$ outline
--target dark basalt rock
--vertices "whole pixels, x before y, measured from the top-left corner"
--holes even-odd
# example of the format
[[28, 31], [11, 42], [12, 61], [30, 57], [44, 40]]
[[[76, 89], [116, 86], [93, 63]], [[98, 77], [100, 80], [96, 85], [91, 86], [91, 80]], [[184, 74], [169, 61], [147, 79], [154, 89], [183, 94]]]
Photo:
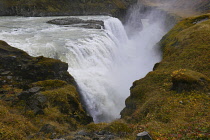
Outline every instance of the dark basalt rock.
[[[51, 104], [51, 106], [59, 108], [60, 113], [67, 115], [69, 118], [73, 119], [79, 123], [77, 124], [87, 124], [92, 122], [92, 118], [86, 113], [81, 104], [78, 91], [77, 89], [77, 85], [74, 79], [68, 72], [68, 64], [55, 59], [47, 58], [42, 56], [38, 57], [31, 57], [25, 52], [16, 48], [12, 47], [5, 42], [0, 40], [0, 87], [2, 88], [0, 91], [0, 99], [4, 101], [10, 102], [13, 107], [19, 106], [20, 102], [24, 104], [25, 111], [32, 111], [34, 115], [45, 115], [44, 109], [48, 107], [48, 104]], [[62, 100], [57, 99], [57, 94], [54, 98], [55, 88], [61, 94], [66, 94], [62, 96]], [[18, 92], [17, 92], [13, 89], [18, 89]], [[44, 95], [45, 90], [47, 92]]]
[[98, 29], [104, 28], [104, 22], [99, 20], [84, 20], [77, 18], [62, 18], [60, 19], [54, 19], [47, 22], [47, 23], [59, 25], [72, 25], [74, 27], [81, 27], [85, 28]]
[[6, 80], [0, 85], [4, 84], [13, 83], [13, 85], [26, 89], [30, 88], [27, 85], [34, 82], [41, 81], [49, 79], [57, 79], [65, 81], [70, 84], [72, 84], [76, 86], [76, 84], [73, 77], [67, 72], [68, 66], [68, 64], [55, 59], [48, 58], [42, 57], [44, 56], [36, 57], [32, 57], [30, 56], [25, 52], [16, 48], [14, 48], [9, 45], [5, 42], [4, 41], [0, 41], [0, 68], [2, 72], [0, 73], [1, 79], [2, 79]]

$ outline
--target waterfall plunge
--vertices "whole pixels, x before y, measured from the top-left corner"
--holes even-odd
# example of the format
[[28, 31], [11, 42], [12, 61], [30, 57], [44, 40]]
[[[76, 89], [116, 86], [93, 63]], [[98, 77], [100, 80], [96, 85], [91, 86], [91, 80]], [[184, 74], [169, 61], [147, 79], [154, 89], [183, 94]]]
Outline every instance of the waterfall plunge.
[[[119, 72], [117, 68], [122, 66], [126, 60], [125, 52], [126, 46], [128, 42], [128, 38], [121, 22], [116, 18], [110, 18], [104, 21], [106, 31], [106, 38], [100, 41], [98, 39], [89, 44], [90, 46], [85, 43], [84, 48], [80, 49], [76, 54], [83, 51], [87, 49], [90, 53], [85, 57], [81, 59], [81, 57], [79, 58], [82, 64], [83, 65], [87, 65], [81, 69], [69, 69], [70, 73], [72, 73], [76, 80], [80, 88], [82, 94], [83, 100], [87, 109], [93, 118], [95, 122], [106, 121], [110, 121], [116, 118], [120, 117], [119, 113], [123, 108], [125, 99], [128, 95], [128, 90], [126, 94], [120, 90], [121, 86], [118, 82], [118, 77], [116, 77]], [[89, 57], [93, 57], [92, 59], [88, 60]]]
[[108, 67], [103, 67], [103, 70], [99, 69], [95, 67], [89, 74], [93, 71], [93, 74], [80, 81], [79, 79], [77, 82], [81, 88], [84, 100], [86, 104], [88, 110], [93, 117], [95, 122], [108, 121], [108, 122], [120, 117], [119, 113], [125, 106], [125, 100], [129, 95], [129, 89], [134, 81], [143, 77], [150, 71], [151, 71], [155, 63], [161, 60], [161, 55], [158, 51], [156, 44], [160, 39], [163, 35], [163, 31], [160, 27], [160, 23], [149, 24], [147, 19], [142, 21], [145, 27], [141, 31], [133, 33], [133, 36], [128, 39], [126, 32], [122, 24], [118, 19], [114, 18], [110, 18], [107, 20], [105, 20], [105, 28], [108, 35], [115, 44], [105, 46], [111, 50], [109, 52], [113, 57], [108, 58], [103, 57], [103, 59], [108, 59], [110, 63], [109, 63]]
[[[105, 30], [96, 30], [68, 27], [69, 28], [46, 24], [45, 22], [53, 18], [48, 17], [30, 18], [17, 17], [7, 18], [3, 17], [0, 21], [1, 26], [0, 37], [1, 38], [13, 46], [27, 51], [30, 55], [37, 56], [42, 55], [48, 57], [57, 58], [69, 64], [69, 68], [68, 71], [72, 74], [79, 86], [86, 108], [93, 118], [96, 123], [105, 121], [108, 122], [120, 117], [120, 112], [125, 106], [125, 100], [129, 95], [129, 89], [134, 81], [143, 77], [150, 71], [152, 70], [154, 64], [160, 60], [160, 55], [157, 51], [155, 45], [160, 39], [163, 36], [164, 32], [160, 26], [159, 22], [149, 23], [145, 20], [144, 27], [141, 31], [137, 30], [128, 38], [125, 30], [121, 22], [117, 18], [107, 17], [87, 17], [90, 18], [101, 18], [105, 23]], [[130, 29], [129, 24], [127, 24], [126, 29]], [[140, 24], [142, 23], [134, 21], [135, 24]], [[140, 20], [138, 19], [132, 18], [132, 20]]]

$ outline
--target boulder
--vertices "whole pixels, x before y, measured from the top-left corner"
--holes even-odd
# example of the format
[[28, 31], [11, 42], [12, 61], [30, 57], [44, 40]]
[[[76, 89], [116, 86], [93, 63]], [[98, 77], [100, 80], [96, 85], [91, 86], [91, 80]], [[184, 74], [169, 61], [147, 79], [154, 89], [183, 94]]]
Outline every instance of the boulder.
[[136, 140], [152, 140], [152, 139], [148, 132], [144, 131], [145, 132], [138, 133], [137, 136]]

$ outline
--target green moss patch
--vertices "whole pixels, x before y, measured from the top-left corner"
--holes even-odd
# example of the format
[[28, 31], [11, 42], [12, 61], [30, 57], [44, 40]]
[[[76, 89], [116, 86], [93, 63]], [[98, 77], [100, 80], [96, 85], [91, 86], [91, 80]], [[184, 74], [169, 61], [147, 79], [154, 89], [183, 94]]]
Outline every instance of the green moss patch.
[[210, 89], [210, 81], [208, 77], [200, 73], [194, 71], [183, 69], [179, 69], [181, 70], [174, 71], [172, 74], [172, 79], [173, 85], [172, 89], [177, 91], [178, 92], [186, 91], [197, 90], [209, 91]]
[[47, 90], [59, 88], [65, 86], [63, 85], [67, 85], [67, 82], [60, 80], [47, 80], [43, 81], [39, 81], [35, 83], [31, 84], [35, 86], [39, 86], [43, 88], [45, 89], [43, 90]]

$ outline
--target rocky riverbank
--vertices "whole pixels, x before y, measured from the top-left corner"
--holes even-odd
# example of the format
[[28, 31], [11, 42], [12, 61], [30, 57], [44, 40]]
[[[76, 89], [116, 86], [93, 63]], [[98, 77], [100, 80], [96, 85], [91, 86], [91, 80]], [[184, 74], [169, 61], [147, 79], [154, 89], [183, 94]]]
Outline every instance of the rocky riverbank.
[[56, 138], [60, 136], [65, 135], [70, 131], [78, 129], [81, 125], [85, 125], [92, 122], [92, 118], [86, 113], [82, 106], [76, 83], [71, 75], [67, 72], [68, 64], [54, 59], [42, 57], [31, 57], [24, 51], [11, 47], [5, 41], [0, 41], [0, 119], [1, 117], [0, 126], [0, 139], [14, 139], [12, 138], [20, 139], [33, 138], [37, 139], [48, 138]]

